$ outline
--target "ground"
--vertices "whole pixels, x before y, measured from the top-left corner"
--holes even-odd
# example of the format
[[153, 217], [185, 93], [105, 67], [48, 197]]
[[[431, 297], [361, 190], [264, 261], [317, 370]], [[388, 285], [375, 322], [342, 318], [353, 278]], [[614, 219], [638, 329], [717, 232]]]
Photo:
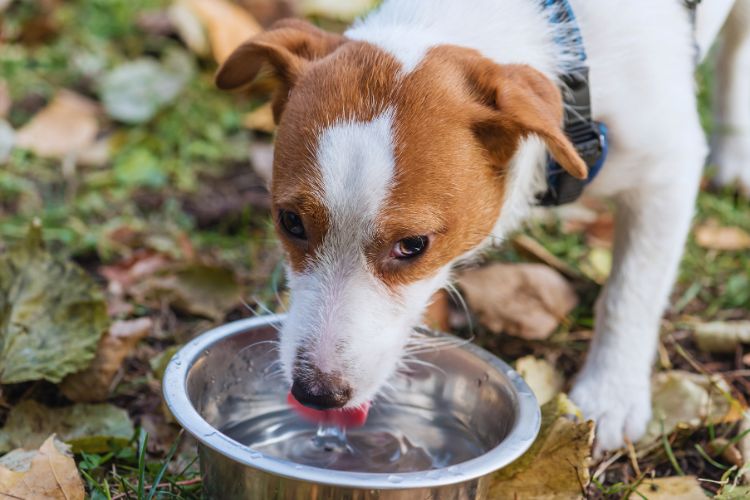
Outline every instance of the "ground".
[[[201, 485], [193, 445], [162, 409], [159, 377], [175, 348], [215, 324], [268, 311], [283, 310], [284, 290], [281, 258], [268, 213], [268, 196], [258, 171], [268, 164], [269, 133], [249, 130], [247, 115], [263, 101], [217, 91], [211, 82], [216, 63], [210, 50], [200, 54], [200, 41], [186, 44], [188, 37], [166, 10], [174, 3], [168, 0], [42, 0], [31, 2], [0, 1], [0, 255], [21, 244], [33, 224], [40, 225], [48, 258], [78, 266], [93, 282], [91, 294], [106, 302], [107, 320], [135, 336], [120, 346], [113, 367], [83, 373], [106, 385], [97, 400], [124, 410], [136, 429], [130, 437], [87, 452], [74, 445], [76, 465], [91, 498], [145, 498], [158, 492], [147, 485], [161, 484], [158, 497], [199, 498]], [[694, 227], [703, 228], [691, 236], [663, 327], [657, 369], [721, 375], [728, 385], [726, 397], [745, 409], [750, 395], [750, 351], [740, 343], [722, 355], [697, 348], [694, 324], [750, 320], [750, 244], [741, 244], [750, 227], [750, 204], [732, 189], [713, 190], [707, 181], [698, 201]], [[611, 221], [606, 205], [590, 204], [587, 221], [543, 218], [531, 223], [523, 231], [573, 270], [571, 281], [581, 301], [547, 340], [529, 341], [454, 322], [455, 333], [474, 336], [475, 341], [508, 361], [530, 354], [548, 361], [569, 381], [579, 367], [591, 337], [593, 300], [608, 267]], [[581, 493], [591, 498], [628, 497], [645, 478], [684, 475], [698, 476], [706, 493], [714, 494], [735, 477], [743, 459], [731, 456], [744, 438], [737, 419], [678, 428], [660, 439], [657, 447], [645, 453], [616, 452], [591, 464], [592, 481]], [[57, 410], [85, 400], [66, 377], [62, 383], [50, 375], [14, 379], [0, 367], [0, 419], [0, 425], [8, 424], [12, 410], [30, 399]], [[707, 132], [711, 130], [709, 107], [711, 62], [698, 71], [701, 107]], [[244, 1], [263, 22], [288, 9], [291, 3]], [[524, 262], [531, 258], [517, 246], [507, 245], [488, 254], [487, 261]], [[59, 100], [58, 114], [25, 134], [30, 122]], [[730, 228], [735, 248], [717, 242], [715, 228]], [[9, 328], [0, 306], [0, 348]], [[262, 111], [251, 116], [252, 128], [264, 128]], [[15, 129], [16, 147], [6, 155], [9, 131]], [[314, 19], [330, 28], [342, 25], [324, 17]], [[93, 355], [92, 350], [78, 371], [85, 369]], [[211, 23], [197, 15], [211, 35]], [[0, 295], [5, 291], [0, 265]]]

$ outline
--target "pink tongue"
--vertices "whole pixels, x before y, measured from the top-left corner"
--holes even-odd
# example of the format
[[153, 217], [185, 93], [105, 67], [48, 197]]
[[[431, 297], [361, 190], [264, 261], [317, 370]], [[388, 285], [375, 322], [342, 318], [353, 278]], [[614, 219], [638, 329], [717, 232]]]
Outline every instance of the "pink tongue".
[[353, 428], [363, 426], [367, 420], [370, 404], [369, 402], [365, 403], [358, 407], [332, 410], [318, 410], [307, 407], [298, 402], [290, 392], [287, 397], [288, 404], [302, 417], [310, 421], [320, 424], [331, 424], [346, 428]]

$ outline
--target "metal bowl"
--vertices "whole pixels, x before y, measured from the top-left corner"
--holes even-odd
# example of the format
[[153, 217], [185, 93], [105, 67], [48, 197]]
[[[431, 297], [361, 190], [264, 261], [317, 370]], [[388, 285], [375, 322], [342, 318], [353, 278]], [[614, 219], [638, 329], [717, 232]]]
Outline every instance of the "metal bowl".
[[528, 449], [539, 431], [540, 411], [533, 393], [519, 375], [505, 363], [486, 351], [471, 344], [422, 354], [419, 358], [434, 365], [439, 369], [423, 367], [408, 377], [400, 377], [396, 384], [392, 404], [398, 405], [401, 400], [446, 408], [479, 436], [487, 451], [477, 457], [446, 468], [395, 474], [341, 471], [305, 466], [263, 454], [234, 440], [218, 430], [231, 418], [238, 399], [247, 398], [248, 393], [263, 387], [258, 381], [262, 372], [269, 369], [269, 356], [258, 358], [254, 346], [277, 340], [277, 329], [284, 316], [265, 316], [233, 322], [208, 331], [185, 346], [171, 358], [163, 379], [164, 396], [169, 409], [182, 426], [197, 439], [205, 497], [220, 499], [246, 498], [255, 499], [479, 499], [486, 498], [491, 473], [511, 463]]

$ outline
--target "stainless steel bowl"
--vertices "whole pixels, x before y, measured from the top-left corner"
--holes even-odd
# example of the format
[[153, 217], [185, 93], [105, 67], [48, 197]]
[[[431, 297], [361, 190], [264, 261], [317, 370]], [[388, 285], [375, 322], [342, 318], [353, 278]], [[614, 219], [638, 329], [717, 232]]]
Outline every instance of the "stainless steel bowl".
[[443, 469], [394, 474], [338, 471], [306, 466], [263, 454], [228, 437], [218, 430], [226, 420], [231, 401], [245, 396], [250, 387], [258, 387], [258, 362], [249, 346], [277, 338], [277, 329], [284, 316], [267, 316], [236, 321], [211, 330], [193, 340], [173, 356], [162, 380], [167, 405], [180, 424], [197, 439], [203, 480], [204, 497], [224, 500], [238, 498], [263, 499], [486, 499], [491, 473], [509, 464], [521, 455], [534, 441], [540, 427], [540, 411], [533, 393], [519, 375], [505, 363], [483, 349], [470, 344], [419, 355], [424, 360], [440, 368], [426, 368], [397, 382], [394, 405], [402, 398], [418, 399], [421, 404], [446, 406], [484, 441], [487, 452], [473, 459]]

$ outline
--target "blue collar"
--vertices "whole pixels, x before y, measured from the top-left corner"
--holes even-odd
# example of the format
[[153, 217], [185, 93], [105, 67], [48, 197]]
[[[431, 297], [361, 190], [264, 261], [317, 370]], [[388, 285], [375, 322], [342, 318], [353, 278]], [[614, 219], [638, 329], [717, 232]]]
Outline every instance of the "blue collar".
[[585, 186], [591, 182], [601, 170], [608, 152], [607, 127], [603, 124], [593, 121], [591, 107], [587, 59], [583, 38], [572, 7], [567, 0], [542, 0], [542, 5], [556, 31], [555, 41], [562, 47], [568, 63], [568, 73], [562, 76], [565, 111], [565, 132], [589, 168], [588, 179], [581, 180], [570, 175], [553, 159], [548, 155], [547, 174], [547, 191], [538, 198], [542, 206], [555, 206], [573, 202], [579, 198]]

